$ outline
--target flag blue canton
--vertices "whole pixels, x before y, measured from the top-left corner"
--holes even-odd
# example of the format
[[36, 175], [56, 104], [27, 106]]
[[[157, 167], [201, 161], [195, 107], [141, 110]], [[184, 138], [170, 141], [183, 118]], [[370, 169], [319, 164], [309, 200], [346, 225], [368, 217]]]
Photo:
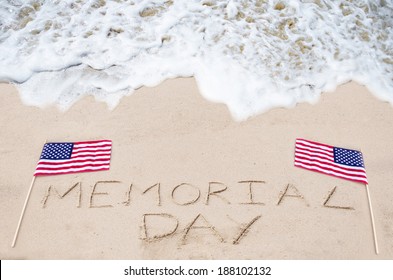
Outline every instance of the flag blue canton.
[[71, 157], [72, 152], [73, 148], [73, 143], [48, 143], [44, 145], [44, 146], [40, 159], [57, 160], [63, 160], [70, 159]]
[[362, 153], [358, 151], [334, 147], [333, 149], [334, 155], [334, 162], [336, 163], [345, 165], [353, 167], [364, 167], [363, 156], [362, 158]]

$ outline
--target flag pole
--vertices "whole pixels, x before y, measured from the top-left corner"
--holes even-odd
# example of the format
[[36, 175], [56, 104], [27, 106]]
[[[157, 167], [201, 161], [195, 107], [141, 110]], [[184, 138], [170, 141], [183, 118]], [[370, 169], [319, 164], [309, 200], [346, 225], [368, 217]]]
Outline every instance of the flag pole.
[[369, 190], [368, 184], [366, 184], [366, 189], [367, 193], [368, 201], [370, 212], [371, 219], [373, 232], [374, 241], [375, 249], [377, 255], [379, 254], [377, 238], [375, 225], [374, 218], [373, 210], [372, 206], [371, 201]]
[[[25, 200], [24, 204], [19, 220], [16, 231], [14, 237], [11, 247], [14, 248], [16, 243], [17, 238], [19, 233], [20, 228], [25, 212], [27, 206], [32, 190], [35, 180], [36, 176], [34, 175], [33, 174], [33, 178], [30, 185], [28, 193]], [[45, 139], [45, 144], [47, 143], [47, 139]]]
[[[373, 235], [374, 241], [375, 251], [378, 256], [379, 253], [378, 244], [376, 231], [374, 219], [374, 215], [372, 205], [371, 200], [368, 183], [366, 183], [365, 186], [366, 186], [366, 190], [367, 194], [368, 202], [370, 213], [371, 221], [372, 225]], [[360, 151], [362, 153], [362, 157], [363, 159], [363, 154], [361, 148]]]
[[16, 231], [14, 237], [11, 247], [13, 248], [15, 245], [19, 232], [21, 224], [21, 223], [23, 219], [27, 204], [30, 197], [31, 192], [35, 181], [36, 176], [33, 176], [33, 178], [27, 195], [25, 200], [24, 204], [19, 220]]

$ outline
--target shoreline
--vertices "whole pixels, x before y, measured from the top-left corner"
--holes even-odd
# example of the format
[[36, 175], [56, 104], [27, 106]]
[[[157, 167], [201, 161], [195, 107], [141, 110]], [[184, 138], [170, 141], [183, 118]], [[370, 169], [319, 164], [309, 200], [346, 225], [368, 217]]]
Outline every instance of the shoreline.
[[[23, 105], [14, 87], [8, 84], [0, 84], [1, 111], [0, 122], [2, 127], [0, 173], [1, 211], [3, 215], [3, 225], [0, 231], [0, 259], [393, 259], [393, 219], [391, 167], [393, 163], [393, 106], [378, 100], [364, 87], [352, 82], [339, 86], [336, 91], [322, 94], [316, 105], [302, 103], [291, 109], [276, 108], [242, 122], [234, 121], [225, 105], [212, 103], [203, 99], [193, 78], [180, 78], [166, 81], [154, 88], [144, 87], [123, 98], [114, 110], [109, 111], [105, 103], [97, 102], [91, 96], [82, 98], [66, 112], [61, 112], [53, 106], [43, 109]], [[10, 246], [25, 196], [44, 142], [97, 140], [110, 138], [113, 142], [110, 171], [41, 177], [37, 177], [15, 249]], [[341, 147], [363, 151], [374, 210], [380, 254], [375, 256], [366, 192], [363, 185], [293, 167], [294, 144], [297, 136]]]

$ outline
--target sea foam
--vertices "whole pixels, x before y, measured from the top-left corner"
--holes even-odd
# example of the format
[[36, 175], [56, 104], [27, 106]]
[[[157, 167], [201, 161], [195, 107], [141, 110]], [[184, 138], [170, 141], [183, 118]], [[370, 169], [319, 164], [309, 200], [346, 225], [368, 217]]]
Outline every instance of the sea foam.
[[138, 0], [69, 0], [35, 1], [8, 0], [0, 2], [0, 80], [15, 83], [24, 102], [29, 105], [43, 106], [56, 103], [61, 109], [67, 109], [82, 96], [89, 94], [107, 103], [112, 109], [122, 97], [142, 86], [154, 86], [169, 78], [194, 76], [202, 95], [209, 100], [226, 104], [236, 120], [242, 120], [275, 107], [291, 107], [300, 102], [316, 102], [321, 92], [334, 90], [337, 85], [352, 80], [356, 81], [366, 86], [378, 97], [393, 104], [393, 1], [389, 0], [331, 0], [258, 0], [254, 1], [236, 0], [227, 1], [215, 0]]

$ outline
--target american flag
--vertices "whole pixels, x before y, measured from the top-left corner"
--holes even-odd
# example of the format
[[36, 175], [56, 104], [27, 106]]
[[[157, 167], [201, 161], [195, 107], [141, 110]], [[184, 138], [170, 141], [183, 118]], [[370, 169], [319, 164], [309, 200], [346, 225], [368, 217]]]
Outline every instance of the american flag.
[[97, 141], [74, 142], [58, 143], [46, 143], [43, 148], [41, 156], [38, 162], [34, 176], [67, 174], [70, 173], [96, 171], [109, 170], [111, 154], [112, 140], [99, 140]]
[[362, 153], [359, 151], [341, 148], [315, 142], [303, 139], [296, 139], [295, 148], [295, 166], [318, 172], [319, 172], [334, 176], [349, 180], [368, 184]]

